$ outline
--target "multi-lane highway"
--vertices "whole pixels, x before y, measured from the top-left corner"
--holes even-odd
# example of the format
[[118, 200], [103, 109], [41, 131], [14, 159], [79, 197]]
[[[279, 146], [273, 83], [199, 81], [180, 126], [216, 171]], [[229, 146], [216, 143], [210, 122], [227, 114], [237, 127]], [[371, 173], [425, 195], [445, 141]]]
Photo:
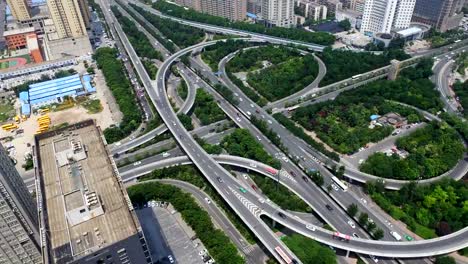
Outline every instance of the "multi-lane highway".
[[[307, 229], [304, 222], [299, 219], [288, 217], [285, 211], [282, 218], [278, 213], [283, 211], [275, 205], [258, 202], [258, 196], [252, 193], [240, 193], [238, 189], [238, 182], [231, 177], [229, 173], [219, 166], [215, 160], [203, 151], [183, 127], [177, 118], [168, 101], [165, 88], [165, 80], [170, 67], [178, 57], [198, 48], [214, 44], [210, 42], [196, 45], [178, 52], [165, 61], [159, 71], [157, 78], [156, 89], [152, 88], [152, 84], [133, 50], [128, 48], [131, 59], [161, 117], [182, 148], [214, 187], [259, 238], [270, 251], [280, 260], [283, 259], [274, 251], [275, 247], [279, 246], [289, 258], [293, 258], [293, 254], [287, 249], [259, 219], [259, 215], [267, 215], [294, 230], [328, 244], [366, 254], [374, 254], [383, 256], [414, 257], [445, 253], [464, 246], [468, 243], [464, 232], [459, 232], [437, 240], [408, 243], [386, 242], [379, 242], [368, 240], [353, 239], [348, 242], [334, 239], [329, 231], [318, 229], [318, 232]], [[119, 26], [114, 25], [120, 36], [124, 35]], [[124, 45], [129, 45], [128, 40], [123, 38]], [[218, 181], [220, 177], [223, 182]]]

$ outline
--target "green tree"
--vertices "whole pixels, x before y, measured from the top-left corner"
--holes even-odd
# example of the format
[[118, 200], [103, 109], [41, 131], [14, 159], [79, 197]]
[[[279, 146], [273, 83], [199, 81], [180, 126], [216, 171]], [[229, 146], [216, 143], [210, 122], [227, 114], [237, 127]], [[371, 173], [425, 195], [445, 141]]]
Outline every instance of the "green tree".
[[454, 258], [449, 256], [440, 256], [436, 258], [435, 264], [456, 264], [456, 262]]
[[368, 222], [368, 218], [369, 218], [367, 213], [361, 213], [359, 216], [358, 220], [361, 225], [363, 226], [367, 226]]
[[352, 217], [354, 217], [358, 212], [358, 208], [356, 204], [353, 203], [349, 205], [347, 209], [348, 214]]
[[384, 232], [381, 228], [377, 228], [375, 231], [374, 233], [373, 231], [373, 235], [376, 240], [378, 240], [384, 237]]
[[345, 19], [341, 21], [337, 24], [345, 31], [349, 31], [351, 28], [351, 24], [349, 20], [350, 19]]

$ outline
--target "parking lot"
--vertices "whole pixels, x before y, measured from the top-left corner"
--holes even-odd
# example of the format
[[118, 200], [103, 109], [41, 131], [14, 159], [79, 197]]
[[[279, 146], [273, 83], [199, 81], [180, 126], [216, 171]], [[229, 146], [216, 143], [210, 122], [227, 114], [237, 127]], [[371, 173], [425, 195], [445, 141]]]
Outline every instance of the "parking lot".
[[188, 264], [203, 264], [202, 260], [198, 254], [204, 247], [198, 239], [194, 240], [191, 239], [195, 234], [183, 221], [179, 213], [171, 214], [175, 211], [170, 208], [155, 207], [151, 208], [144, 208], [136, 211], [147, 240], [152, 256], [154, 262], [161, 261], [158, 263], [171, 263], [167, 257], [171, 254], [175, 262], [173, 263]]

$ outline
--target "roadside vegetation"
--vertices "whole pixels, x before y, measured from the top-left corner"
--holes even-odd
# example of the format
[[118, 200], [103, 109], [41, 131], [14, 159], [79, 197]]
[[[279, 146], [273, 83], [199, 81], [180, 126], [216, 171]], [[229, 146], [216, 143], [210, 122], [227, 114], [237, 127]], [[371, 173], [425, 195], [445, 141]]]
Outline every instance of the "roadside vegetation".
[[273, 117], [281, 124], [296, 136], [300, 138], [310, 145], [313, 148], [319, 151], [335, 161], [339, 161], [340, 159], [339, 155], [336, 152], [330, 151], [326, 149], [323, 143], [317, 141], [310, 136], [304, 132], [304, 129], [298, 126], [292, 121], [288, 118], [280, 113], [275, 113], [277, 114], [273, 114]]
[[223, 199], [194, 165], [185, 165], [174, 167], [166, 168], [155, 170], [149, 174], [141, 178], [140, 181], [155, 179], [172, 179], [184, 181], [196, 186], [201, 189], [210, 196], [211, 199], [224, 211], [226, 215], [230, 220], [236, 228], [244, 237], [250, 244], [254, 244], [256, 240], [255, 236], [251, 232], [245, 225], [242, 221], [231, 209], [229, 205], [225, 203]]
[[332, 50], [331, 48], [327, 48], [321, 53], [317, 54], [325, 64], [327, 69], [327, 73], [320, 83], [320, 87], [321, 87], [346, 79], [358, 74], [359, 74], [383, 67], [389, 64], [392, 59], [404, 60], [410, 57], [400, 50], [391, 50], [383, 52], [383, 54], [377, 55], [371, 53], [337, 50]]
[[281, 165], [280, 161], [274, 158], [267, 153], [257, 139], [253, 137], [247, 129], [235, 129], [233, 133], [224, 137], [220, 145], [231, 155], [238, 156], [246, 158], [255, 160], [269, 165], [278, 169], [280, 169]]
[[245, 262], [243, 258], [238, 254], [238, 250], [222, 230], [215, 228], [208, 213], [200, 207], [190, 194], [182, 191], [176, 187], [153, 182], [140, 185], [133, 186], [128, 189], [129, 196], [133, 203], [141, 206], [150, 200], [160, 200], [170, 202], [178, 212], [180, 212], [185, 222], [193, 229], [197, 236], [202, 242], [208, 250], [210, 255], [219, 263], [225, 263], [240, 264]]
[[226, 66], [227, 70], [231, 72], [247, 72], [261, 69], [264, 67], [263, 62], [267, 62], [273, 65], [277, 65], [291, 59], [300, 57], [301, 55], [298, 50], [290, 47], [279, 45], [267, 44], [269, 45], [251, 48], [244, 50], [239, 51], [229, 62]]
[[123, 115], [123, 119], [119, 125], [105, 129], [103, 132], [106, 140], [109, 144], [120, 140], [127, 136], [138, 127], [142, 120], [141, 110], [133, 96], [133, 91], [130, 83], [126, 76], [122, 62], [116, 58], [118, 53], [116, 49], [108, 48], [99, 48], [92, 57], [96, 60], [99, 69], [101, 69], [105, 78], [107, 85], [111, 91]]
[[165, 14], [172, 16], [194, 21], [220, 26], [242, 30], [278, 37], [286, 38], [296, 40], [324, 45], [330, 45], [334, 43], [335, 37], [329, 33], [319, 32], [310, 32], [300, 29], [276, 27], [268, 28], [260, 24], [254, 24], [246, 22], [234, 22], [224, 18], [201, 13], [191, 9], [186, 9], [183, 7], [172, 4], [165, 1], [158, 1], [153, 4], [153, 8], [158, 10]]
[[187, 83], [182, 79], [177, 88], [177, 94], [185, 101], [187, 98], [188, 94], [188, 90]]
[[14, 107], [13, 102], [10, 101], [6, 99], [2, 100], [0, 100], [0, 122], [4, 122], [11, 119], [15, 116], [15, 111]]
[[282, 240], [291, 251], [300, 259], [302, 263], [307, 264], [337, 264], [336, 255], [329, 247], [322, 245], [314, 240], [304, 236], [300, 234], [295, 233], [285, 237]]
[[201, 52], [201, 57], [205, 63], [207, 63], [213, 71], [218, 71], [218, 64], [221, 60], [223, 58], [231, 53], [243, 48], [248, 47], [252, 45], [252, 43], [241, 40], [226, 39], [226, 42], [219, 42], [213, 45], [206, 47], [202, 53]]
[[111, 9], [117, 19], [122, 26], [123, 31], [124, 31], [135, 50], [138, 56], [143, 58], [163, 60], [162, 54], [158, 50], [154, 49], [150, 42], [146, 36], [143, 32], [139, 31], [137, 25], [131, 20], [123, 15], [119, 10], [117, 6], [112, 6]]
[[287, 188], [276, 181], [268, 177], [254, 173], [251, 173], [250, 176], [260, 190], [265, 195], [273, 202], [283, 209], [288, 210], [299, 212], [305, 212], [312, 213], [312, 209], [300, 198], [292, 192]]
[[142, 63], [149, 76], [152, 80], [155, 80], [158, 69], [155, 64], [152, 61], [145, 59], [141, 61], [143, 62]]
[[194, 105], [194, 112], [197, 117], [200, 121], [202, 125], [208, 125], [215, 122], [222, 120], [226, 117], [224, 113], [214, 100], [213, 96], [208, 93], [202, 89], [197, 89], [196, 94]]
[[412, 183], [406, 185], [397, 191], [385, 190], [384, 186], [382, 181], [370, 182], [366, 183], [366, 190], [378, 205], [395, 219], [400, 220], [407, 224], [408, 228], [423, 238], [428, 239], [438, 236], [443, 236], [459, 230], [468, 225], [468, 183], [463, 181], [456, 181], [449, 179], [444, 179], [435, 183], [428, 185], [419, 185]]
[[463, 76], [464, 74], [465, 76], [465, 71], [468, 67], [468, 52], [463, 52], [459, 54], [456, 59], [457, 71], [457, 72]]
[[228, 71], [227, 74], [229, 79], [248, 97], [258, 105], [261, 107], [265, 106], [268, 102], [265, 98], [261, 96], [255, 91], [252, 88], [248, 87], [238, 78], [235, 75]]
[[269, 101], [274, 101], [283, 98], [296, 92], [302, 89], [314, 81], [318, 73], [318, 65], [314, 57], [310, 54], [297, 58], [299, 57], [292, 58], [281, 63], [256, 72], [250, 72], [247, 76], [247, 83]]
[[458, 160], [462, 158], [465, 149], [456, 131], [445, 123], [438, 123], [434, 121], [423, 128], [417, 130], [406, 136], [397, 139], [396, 144], [397, 148], [408, 152], [410, 154], [405, 158], [400, 158], [396, 153], [389, 157], [383, 153], [376, 153], [372, 155], [360, 166], [360, 170], [367, 173], [385, 178], [391, 178], [405, 180], [415, 180], [431, 178], [440, 175], [449, 170], [457, 164]]
[[223, 150], [221, 146], [217, 144], [210, 144], [204, 139], [197, 136], [194, 136], [194, 138], [199, 145], [209, 154], [214, 154], [218, 155], [222, 153]]
[[453, 90], [455, 93], [459, 103], [460, 103], [462, 108], [462, 112], [465, 117], [468, 117], [468, 80], [464, 81], [466, 82], [461, 82], [459, 81], [454, 83], [453, 86]]
[[99, 99], [89, 99], [80, 104], [87, 110], [89, 114], [95, 114], [101, 112], [103, 109], [103, 107]]
[[341, 93], [334, 101], [328, 101], [319, 103], [296, 109], [293, 114], [292, 119], [297, 122], [308, 131], [314, 131], [318, 138], [336, 151], [345, 154], [351, 154], [371, 142], [378, 142], [391, 134], [395, 129], [391, 126], [376, 126], [369, 128], [371, 115], [378, 115], [382, 116], [388, 113], [397, 113], [406, 118], [409, 123], [421, 122], [422, 116], [415, 110], [392, 102], [386, 101], [383, 97], [375, 96], [365, 96], [359, 89]]
[[[173, 42], [167, 40], [160, 32], [153, 30], [147, 22], [135, 14], [136, 13], [134, 12], [139, 13], [131, 9], [126, 5], [122, 4], [118, 1], [116, 1], [120, 6], [122, 8], [127, 11], [130, 15], [134, 19], [149, 32], [152, 36], [156, 38], [157, 41], [163, 45], [166, 49], [172, 53], [176, 51], [176, 47]], [[143, 10], [142, 9], [136, 6], [139, 10]], [[131, 6], [135, 9], [136, 10], [135, 6]]]
[[463, 30], [456, 29], [445, 31], [447, 32], [440, 32], [436, 30], [431, 28], [429, 34], [427, 34], [426, 38], [430, 41], [431, 45], [431, 48], [436, 48], [451, 44], [455, 42], [456, 40], [460, 40], [466, 38], [465, 33]]
[[212, 87], [218, 92], [230, 103], [234, 105], [238, 105], [239, 103], [239, 102], [232, 91], [230, 89], [223, 85], [219, 84], [216, 84]]
[[130, 3], [129, 5], [135, 10], [139, 13], [150, 23], [156, 28], [168, 39], [181, 48], [188, 47], [200, 42], [205, 36], [205, 33], [201, 30], [196, 28], [181, 24], [177, 22], [167, 19], [159, 17], [146, 11], [142, 8]]

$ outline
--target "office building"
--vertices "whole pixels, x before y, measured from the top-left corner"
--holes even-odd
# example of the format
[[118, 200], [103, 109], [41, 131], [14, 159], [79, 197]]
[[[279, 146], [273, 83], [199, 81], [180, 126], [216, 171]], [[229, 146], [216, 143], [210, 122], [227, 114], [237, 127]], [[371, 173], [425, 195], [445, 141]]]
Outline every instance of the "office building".
[[19, 263], [33, 264], [42, 263], [42, 259], [40, 249], [38, 222], [37, 206], [18, 172], [15, 168], [13, 163], [8, 155], [6, 150], [0, 144], [0, 263]]
[[415, 0], [367, 0], [365, 4], [361, 27], [360, 31], [365, 34], [371, 36], [377, 33], [390, 33], [392, 29], [396, 28], [399, 29], [404, 29], [409, 27], [415, 4]]
[[27, 0], [7, 0], [7, 3], [9, 7], [14, 18], [19, 21], [27, 20], [31, 18], [31, 13], [29, 5]]
[[43, 249], [43, 256], [46, 262], [52, 264], [94, 264], [98, 263], [131, 264], [143, 264], [152, 262], [140, 224], [124, 187], [121, 181], [115, 164], [112, 160], [104, 142], [104, 138], [100, 130], [95, 124], [93, 120], [88, 120], [60, 129], [42, 133], [35, 136], [35, 152], [38, 168], [36, 176], [39, 182], [38, 192], [43, 209], [39, 216], [41, 235], [45, 238], [42, 245]]
[[467, 0], [417, 0], [414, 10], [412, 21], [426, 24], [432, 26], [438, 30], [444, 32], [451, 29], [456, 28], [459, 24], [463, 16], [462, 9]]
[[233, 21], [241, 21], [246, 19], [247, 5], [247, 0], [175, 0], [175, 4], [176, 3], [182, 6], [188, 7], [200, 12], [209, 14], [215, 16], [223, 17]]
[[295, 25], [294, 4], [294, 0], [264, 0], [262, 4], [262, 11], [261, 16], [267, 26], [272, 27], [294, 27]]
[[84, 17], [81, 11], [79, 2], [83, 0], [47, 0], [47, 4], [49, 9], [50, 15], [53, 21], [58, 39], [82, 37], [87, 35], [85, 22], [84, 21]]

